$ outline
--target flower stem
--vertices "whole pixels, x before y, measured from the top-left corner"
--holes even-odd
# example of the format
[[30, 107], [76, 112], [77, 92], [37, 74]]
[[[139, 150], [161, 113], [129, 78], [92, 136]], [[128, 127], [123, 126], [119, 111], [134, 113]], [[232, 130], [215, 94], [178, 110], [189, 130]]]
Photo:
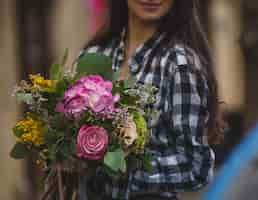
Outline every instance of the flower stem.
[[61, 165], [59, 164], [57, 164], [57, 172], [58, 184], [58, 188], [59, 200], [65, 200], [64, 198], [63, 187], [62, 176], [61, 169]]
[[46, 191], [45, 191], [40, 199], [41, 200], [45, 200], [49, 198], [49, 195], [50, 197], [52, 193], [56, 191], [57, 188], [55, 187], [56, 183], [56, 179], [55, 177], [50, 180], [52, 181], [50, 181], [48, 186], [47, 187]]

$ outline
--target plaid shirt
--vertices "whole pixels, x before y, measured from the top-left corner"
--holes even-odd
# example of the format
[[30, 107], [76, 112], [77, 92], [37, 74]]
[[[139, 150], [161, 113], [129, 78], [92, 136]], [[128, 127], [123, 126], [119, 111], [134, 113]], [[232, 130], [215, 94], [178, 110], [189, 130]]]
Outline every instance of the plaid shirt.
[[[168, 44], [158, 50], [149, 68], [146, 66], [149, 58], [153, 50], [164, 38], [164, 34], [160, 34], [154, 36], [141, 45], [137, 48], [134, 55], [129, 59], [128, 64], [131, 75], [136, 77], [137, 82], [143, 84], [148, 83], [152, 84], [158, 88], [157, 100], [153, 107], [161, 113], [156, 119], [152, 119], [150, 123], [151, 133], [150, 146], [148, 150], [152, 155], [153, 159], [151, 163], [154, 170], [150, 173], [140, 169], [130, 173], [128, 181], [112, 184], [106, 184], [105, 191], [112, 196], [112, 199], [118, 199], [129, 200], [132, 196], [141, 194], [158, 196], [167, 199], [177, 199], [176, 193], [188, 190], [194, 190], [200, 188], [208, 183], [213, 176], [214, 154], [207, 142], [207, 124], [209, 117], [207, 106], [207, 99], [209, 92], [205, 70], [201, 65], [197, 55], [190, 49], [178, 44], [170, 48]], [[118, 70], [124, 60], [125, 38], [125, 30], [120, 37], [112, 40], [106, 46], [95, 46], [85, 49], [81, 52], [79, 57], [87, 53], [102, 53], [113, 58], [113, 63], [112, 67], [114, 71]]]

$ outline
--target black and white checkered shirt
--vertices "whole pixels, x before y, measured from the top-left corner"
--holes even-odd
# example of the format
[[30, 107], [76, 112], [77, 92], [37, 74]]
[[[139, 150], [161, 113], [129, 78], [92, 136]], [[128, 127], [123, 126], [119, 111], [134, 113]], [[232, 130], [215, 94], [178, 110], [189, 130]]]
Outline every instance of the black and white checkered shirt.
[[[154, 170], [150, 173], [140, 169], [130, 174], [129, 179], [126, 183], [118, 183], [113, 185], [107, 184], [106, 190], [112, 197], [112, 199], [118, 199], [129, 200], [132, 196], [142, 194], [153, 195], [169, 199], [175, 200], [178, 192], [197, 189], [207, 184], [213, 176], [214, 158], [214, 154], [207, 142], [207, 124], [209, 117], [207, 106], [207, 100], [209, 92], [205, 70], [202, 67], [198, 56], [190, 49], [178, 44], [171, 47], [164, 45], [158, 50], [150, 64], [150, 67], [147, 67], [148, 60], [153, 50], [164, 38], [164, 34], [159, 34], [148, 40], [137, 48], [134, 55], [129, 59], [128, 64], [132, 76], [135, 76], [138, 83], [150, 83], [158, 87], [157, 100], [153, 108], [159, 110], [161, 114], [155, 119], [150, 122], [151, 130], [150, 151], [153, 156], [152, 165]], [[106, 46], [96, 46], [90, 47], [82, 51], [79, 57], [87, 53], [102, 53], [113, 58], [113, 70], [117, 72], [124, 60], [125, 39], [125, 30], [119, 38], [114, 38]]]

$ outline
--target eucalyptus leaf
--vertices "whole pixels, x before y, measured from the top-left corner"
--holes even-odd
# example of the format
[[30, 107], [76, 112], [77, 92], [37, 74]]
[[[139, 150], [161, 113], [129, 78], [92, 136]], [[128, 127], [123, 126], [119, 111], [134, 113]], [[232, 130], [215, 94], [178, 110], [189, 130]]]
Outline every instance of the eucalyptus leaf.
[[17, 93], [16, 96], [17, 100], [21, 102], [23, 102], [29, 105], [33, 104], [34, 102], [34, 100], [32, 94], [28, 93]]
[[113, 70], [112, 69], [112, 60], [111, 58], [99, 53], [89, 53], [91, 54], [86, 54], [79, 59], [78, 62], [76, 70], [78, 78], [84, 75], [91, 75], [95, 74], [100, 75], [104, 78], [108, 80], [113, 80], [114, 74]]
[[29, 152], [29, 151], [24, 144], [20, 143], [16, 143], [10, 153], [10, 156], [15, 159], [22, 159], [26, 157], [24, 156], [27, 156]]
[[124, 152], [123, 153], [122, 149], [118, 149], [112, 152], [107, 152], [104, 158], [104, 164], [114, 171], [117, 172], [121, 171], [122, 172], [126, 172], [126, 164]]

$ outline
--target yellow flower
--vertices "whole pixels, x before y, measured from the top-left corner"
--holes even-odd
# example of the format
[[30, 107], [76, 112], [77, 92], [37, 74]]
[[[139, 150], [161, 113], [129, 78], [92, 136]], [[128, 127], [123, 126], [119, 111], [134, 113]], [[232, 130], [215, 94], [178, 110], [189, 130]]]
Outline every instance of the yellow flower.
[[32, 88], [31, 86], [32, 91], [39, 91], [50, 92], [54, 92], [56, 87], [56, 82], [58, 81], [54, 80], [45, 80], [42, 76], [38, 75], [34, 75], [30, 74], [29, 77], [32, 83]]
[[42, 122], [33, 118], [29, 115], [25, 118], [25, 119], [17, 123], [15, 128], [18, 130], [22, 132], [22, 134], [20, 137], [21, 140], [26, 144], [32, 145], [36, 147], [38, 147], [44, 144], [44, 141], [42, 133], [43, 131], [42, 132], [43, 127], [42, 126]]

